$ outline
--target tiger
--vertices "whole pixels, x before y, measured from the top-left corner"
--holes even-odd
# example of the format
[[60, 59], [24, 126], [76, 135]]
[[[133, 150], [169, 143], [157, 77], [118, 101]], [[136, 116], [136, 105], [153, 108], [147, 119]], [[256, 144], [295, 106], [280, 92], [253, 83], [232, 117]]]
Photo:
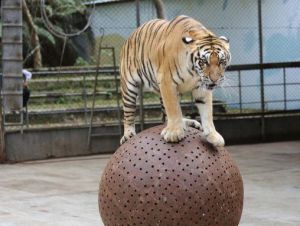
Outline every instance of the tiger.
[[[183, 139], [187, 125], [201, 130], [201, 134], [208, 142], [217, 147], [225, 145], [224, 139], [216, 130], [213, 122], [212, 91], [223, 83], [225, 78], [224, 73], [231, 60], [229, 41], [226, 37], [222, 36], [218, 37], [204, 26], [198, 21], [188, 16], [182, 15], [169, 21], [164, 19], [154, 19], [147, 22], [135, 30], [125, 42], [120, 53], [120, 88], [122, 96], [124, 117], [124, 134], [120, 141], [121, 145], [136, 134], [135, 127], [135, 122], [136, 102], [139, 92], [139, 88], [151, 90], [155, 92], [160, 96], [166, 117], [166, 125], [160, 134], [166, 142], [178, 142]], [[200, 122], [183, 117], [180, 105], [180, 95], [187, 92], [191, 92], [200, 115]]]

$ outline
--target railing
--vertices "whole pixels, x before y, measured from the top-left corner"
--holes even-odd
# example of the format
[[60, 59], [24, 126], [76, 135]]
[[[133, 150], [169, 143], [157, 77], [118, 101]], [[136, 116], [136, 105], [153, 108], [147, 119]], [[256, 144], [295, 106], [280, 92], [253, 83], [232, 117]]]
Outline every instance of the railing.
[[[287, 98], [287, 86], [299, 86], [299, 93], [295, 95], [300, 96], [300, 78], [299, 82], [295, 81], [291, 82], [287, 82], [287, 71], [286, 73], [287, 68], [300, 68], [300, 62], [288, 62], [284, 63], [271, 63], [259, 64], [237, 65], [233, 65], [227, 68], [227, 72], [237, 72], [238, 85], [229, 87], [233, 88], [237, 86], [239, 94], [239, 102], [238, 102], [240, 113], [243, 113], [243, 104], [259, 104], [263, 103], [265, 106], [269, 103], [283, 103], [284, 105], [283, 109], [271, 111], [274, 113], [286, 111], [290, 110], [291, 111], [300, 110], [300, 98], [296, 98], [292, 99]], [[264, 75], [265, 70], [269, 70], [272, 69], [282, 69], [282, 83], [268, 83], [264, 82], [264, 84], [254, 85], [243, 85], [241, 81], [241, 73], [244, 71], [248, 71], [259, 70], [260, 77]], [[262, 92], [265, 92], [265, 88], [272, 87], [283, 87], [283, 100], [265, 100], [265, 94], [263, 93], [260, 94], [260, 101], [244, 102], [242, 100], [242, 87], [262, 87]], [[299, 109], [287, 109], [287, 102], [299, 102]], [[264, 107], [256, 110], [263, 112], [264, 113], [268, 112]], [[299, 78], [300, 76], [300, 69], [299, 71]], [[257, 115], [257, 112], [253, 113]], [[248, 115], [249, 113], [244, 112]]]
[[[290, 62], [286, 63], [278, 63], [239, 65], [232, 65], [227, 70], [227, 74], [231, 74], [235, 84], [228, 85], [224, 85], [223, 88], [227, 93], [231, 90], [236, 90], [234, 101], [216, 95], [218, 101], [214, 101], [215, 108], [220, 107], [225, 110], [215, 110], [215, 116], [222, 117], [247, 116], [264, 117], [264, 115], [279, 113], [294, 113], [300, 111], [300, 84], [300, 79], [292, 82], [287, 79], [289, 68], [298, 68], [299, 70], [294, 72], [300, 75], [300, 62]], [[57, 123], [59, 125], [70, 124], [75, 125], [70, 118], [66, 124], [62, 118], [71, 116], [81, 118], [79, 124], [85, 125], [88, 120], [90, 109], [91, 85], [94, 81], [94, 77], [96, 73], [96, 67], [71, 68], [56, 68], [37, 70], [39, 71], [32, 70], [33, 78], [31, 83], [32, 89], [32, 93], [28, 108], [30, 123], [36, 118], [46, 117], [39, 124], [45, 122], [45, 126], [50, 125], [52, 121], [48, 118], [54, 118], [62, 120]], [[114, 71], [114, 67], [102, 67], [98, 72], [104, 76], [99, 76], [99, 80], [105, 85], [97, 90], [97, 96], [99, 100], [96, 106], [96, 111], [99, 115], [99, 124], [117, 123], [115, 115], [117, 110], [117, 98], [120, 98], [120, 93], [116, 94], [114, 90], [115, 83], [113, 75]], [[282, 75], [276, 75], [276, 80], [280, 76], [282, 81], [280, 82], [268, 82], [264, 84], [246, 84], [243, 80], [243, 73], [249, 71], [254, 71], [258, 78], [263, 75], [268, 69], [282, 69]], [[159, 120], [160, 106], [158, 99], [155, 99], [154, 94], [144, 94], [150, 98], [144, 98], [144, 107], [147, 116], [145, 122], [149, 120]], [[251, 96], [246, 98], [243, 90], [249, 88], [266, 91], [264, 90], [269, 87], [274, 87], [274, 89], [283, 89], [282, 99], [270, 100], [266, 99], [266, 95], [258, 92], [255, 94], [259, 99], [251, 101]], [[185, 95], [182, 102], [184, 112], [191, 115], [196, 112], [191, 96]], [[260, 108], [262, 102], [265, 106], [276, 103], [282, 103], [284, 107], [276, 109]], [[288, 94], [288, 88], [292, 86], [299, 88], [295, 94], [295, 98], [290, 98]], [[289, 108], [288, 103], [299, 103], [298, 107]], [[55, 105], [46, 103], [57, 100], [62, 102]], [[46, 82], [45, 90], [38, 84]], [[49, 85], [54, 84], [50, 91], [46, 89]], [[68, 102], [69, 98], [77, 100], [73, 105], [72, 100]], [[41, 105], [39, 100], [42, 100], [47, 104]], [[251, 105], [260, 107], [246, 107]], [[218, 93], [218, 89], [214, 92]], [[155, 117], [151, 118], [152, 114]]]

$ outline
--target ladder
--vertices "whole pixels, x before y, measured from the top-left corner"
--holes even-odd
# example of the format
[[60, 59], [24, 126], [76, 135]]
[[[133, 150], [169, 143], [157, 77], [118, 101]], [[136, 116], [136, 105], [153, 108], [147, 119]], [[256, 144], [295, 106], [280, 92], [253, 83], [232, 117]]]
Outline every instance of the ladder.
[[[113, 47], [101, 47], [101, 45], [99, 45], [97, 64], [94, 87], [93, 91], [92, 104], [90, 116], [89, 128], [88, 133], [87, 145], [88, 151], [91, 147], [92, 138], [93, 138], [101, 136], [108, 136], [106, 137], [114, 136], [118, 135], [117, 136], [121, 137], [122, 131], [121, 112], [120, 108], [119, 91], [119, 84], [117, 76], [116, 60], [115, 53], [115, 48]], [[118, 127], [118, 133], [108, 133], [102, 134], [104, 133], [98, 133], [93, 131], [94, 125], [94, 118], [95, 106], [97, 91], [97, 86], [99, 74], [100, 64], [100, 59], [101, 53], [103, 50], [112, 52], [111, 53], [113, 64], [113, 70], [115, 86], [115, 90], [117, 98], [117, 107]]]

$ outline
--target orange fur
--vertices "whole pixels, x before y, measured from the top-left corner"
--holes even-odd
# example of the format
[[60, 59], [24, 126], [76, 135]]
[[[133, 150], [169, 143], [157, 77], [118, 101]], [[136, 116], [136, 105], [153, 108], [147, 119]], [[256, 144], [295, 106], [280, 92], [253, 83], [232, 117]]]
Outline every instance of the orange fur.
[[[153, 90], [161, 95], [166, 112], [168, 121], [167, 125], [162, 134], [167, 141], [174, 142], [181, 140], [184, 136], [184, 123], [178, 97], [179, 93], [191, 91], [201, 85], [201, 81], [207, 79], [212, 82], [217, 82], [223, 76], [225, 68], [220, 66], [220, 57], [229, 53], [229, 44], [222, 40], [217, 38], [212, 32], [207, 29], [199, 22], [187, 16], [180, 16], [170, 21], [156, 19], [146, 23], [133, 32], [122, 48], [120, 69], [121, 79], [121, 88], [124, 106], [124, 136], [121, 141], [121, 143], [125, 142], [129, 137], [135, 134], [134, 121], [136, 101], [136, 97], [138, 93], [138, 87], [142, 86]], [[205, 48], [209, 49], [209, 65], [204, 66], [194, 65], [194, 63], [204, 59], [198, 59], [196, 54], [200, 55], [200, 51]], [[200, 75], [198, 71], [201, 71]]]

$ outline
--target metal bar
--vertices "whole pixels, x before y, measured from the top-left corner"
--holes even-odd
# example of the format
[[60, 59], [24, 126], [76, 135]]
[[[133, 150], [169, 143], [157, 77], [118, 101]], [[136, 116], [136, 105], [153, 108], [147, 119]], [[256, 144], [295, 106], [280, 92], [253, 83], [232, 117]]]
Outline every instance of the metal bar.
[[[252, 112], [250, 113], [241, 113], [243, 114], [235, 113], [231, 114], [225, 113], [220, 113], [214, 114], [214, 116], [221, 117], [255, 117], [255, 116], [259, 117], [261, 116], [261, 112]], [[298, 110], [290, 110], [286, 112], [286, 111], [275, 110], [273, 111], [263, 113], [267, 116], [271, 116], [281, 114], [300, 114], [300, 111]]]
[[[82, 74], [95, 74], [97, 71], [97, 69], [88, 69], [84, 70], [80, 69], [81, 70], [69, 70], [61, 71], [60, 75]], [[32, 74], [36, 76], [45, 76], [54, 75], [58, 76], [59, 75], [57, 71], [54, 71], [50, 70], [48, 71], [33, 71]], [[111, 67], [107, 68], [101, 68], [99, 69], [99, 73], [101, 73], [112, 74], [114, 69]], [[119, 73], [119, 71], [117, 68], [117, 72]]]
[[92, 129], [93, 125], [93, 121], [95, 105], [95, 100], [96, 96], [95, 94], [97, 90], [97, 86], [99, 71], [101, 56], [101, 44], [102, 40], [100, 40], [99, 44], [99, 48], [97, 54], [97, 68], [95, 78], [94, 88], [93, 95], [92, 105], [90, 117], [90, 121], [88, 135], [87, 147], [89, 150], [91, 142]]
[[117, 87], [119, 87], [117, 75], [116, 68], [116, 63], [115, 50], [116, 49], [112, 48], [113, 64], [115, 69], [114, 73], [115, 89], [117, 97], [117, 109], [118, 107], [117, 115], [119, 123], [118, 126], [120, 138], [121, 138], [122, 133], [122, 129], [121, 112], [120, 105], [119, 94], [118, 96], [119, 92], [119, 88]]
[[26, 120], [26, 128], [29, 128], [29, 117], [28, 106], [27, 104], [25, 108]]
[[282, 102], [286, 101], [287, 102], [296, 102], [300, 101], [300, 99], [292, 99], [288, 100], [278, 100], [266, 101], [270, 103]]
[[283, 81], [284, 95], [284, 110], [287, 110], [287, 89], [286, 84], [287, 86], [286, 79], [286, 68], [283, 68]]
[[[139, 112], [140, 126], [140, 130], [143, 130], [144, 128], [144, 109], [143, 92], [143, 84], [141, 83], [139, 90]], [[139, 27], [141, 23], [140, 22], [140, 0], [136, 0], [136, 17], [137, 27]]]
[[[88, 96], [93, 96], [94, 94], [95, 93], [88, 92], [84, 93], [84, 92], [80, 93], [48, 93], [34, 94], [29, 97], [32, 98], [54, 98], [65, 97], [69, 97], [84, 96], [85, 99]], [[107, 96], [107, 95], [109, 91], [108, 89], [107, 92], [96, 92], [95, 95], [98, 96]]]
[[238, 77], [239, 83], [238, 88], [239, 86], [239, 99], [240, 113], [242, 113], [242, 91], [241, 86], [242, 88], [241, 83], [241, 72], [239, 69], [238, 73]]
[[[270, 83], [268, 84], [264, 84], [265, 88], [267, 86], [282, 86], [285, 84], [283, 83]], [[260, 87], [260, 84], [256, 84], [258, 85], [241, 85], [241, 87]], [[234, 85], [230, 86], [222, 86], [222, 88], [237, 88], [240, 86], [238, 85]], [[286, 85], [300, 85], [300, 83], [286, 83]]]
[[[72, 109], [58, 109], [56, 110], [50, 109], [40, 112], [42, 111], [31, 111], [31, 114], [34, 115], [40, 115], [59, 114], [70, 114], [83, 113], [85, 109], [81, 108], [74, 108]], [[104, 106], [106, 107], [101, 107], [95, 108], [95, 110], [94, 111], [99, 113], [104, 112], [109, 112], [118, 111], [117, 106]], [[155, 103], [157, 104], [145, 105], [145, 109], [152, 110], [160, 110], [160, 106], [161, 107], [159, 103]], [[188, 109], [189, 109], [190, 103], [188, 102], [184, 102], [182, 105], [183, 108]], [[291, 100], [287, 100], [287, 102], [300, 102], [300, 99], [289, 99]], [[256, 104], [261, 103], [258, 101], [256, 102], [246, 102], [247, 105]], [[238, 103], [226, 103], [229, 105], [238, 105]], [[283, 100], [275, 100], [271, 102], [275, 102], [283, 102]], [[214, 104], [214, 106], [223, 105], [221, 104]], [[287, 112], [288, 112], [293, 110], [287, 110]], [[90, 112], [89, 108], [88, 111], [89, 112]]]
[[140, 20], [140, 0], [136, 0], [136, 17], [137, 27], [139, 27], [141, 23]]
[[21, 126], [21, 134], [23, 134], [24, 118], [24, 110], [22, 109], [20, 113], [21, 120], [20, 118]]
[[256, 64], [252, 64], [236, 65], [232, 65], [227, 68], [226, 71], [246, 70], [258, 70], [262, 68], [265, 69], [273, 69], [287, 67], [300, 67], [300, 61], [295, 61], [297, 62], [283, 62], [285, 63], [280, 62]]
[[[4, 120], [3, 120], [4, 118], [2, 114], [3, 110], [2, 112], [2, 98], [0, 94], [0, 162], [4, 162], [6, 158], [5, 147], [5, 133]], [[0, 86], [0, 93], [1, 91], [1, 87], [3, 86]]]
[[[228, 103], [215, 103], [212, 105], [221, 105], [225, 104], [230, 105], [239, 105], [239, 103], [238, 102], [234, 102], [230, 103], [226, 102]], [[284, 99], [282, 100], [274, 100], [264, 101], [267, 103], [273, 103], [280, 102], [284, 102], [285, 100]], [[258, 101], [252, 101], [250, 102], [243, 102], [244, 105], [249, 104], [247, 105], [252, 104], [258, 104], [262, 102]], [[300, 101], [300, 99], [290, 99], [285, 101], [287, 102], [295, 102]]]
[[190, 106], [191, 111], [193, 111], [195, 109], [195, 105], [194, 100], [192, 93], [191, 92], [190, 97], [191, 97]]
[[87, 114], [87, 98], [86, 83], [86, 74], [83, 74], [83, 94], [82, 94], [84, 105], [84, 115], [86, 125], [88, 123]]
[[[93, 125], [93, 121], [95, 106], [96, 95], [98, 79], [99, 74], [99, 70], [101, 63], [101, 59], [102, 43], [104, 35], [104, 30], [101, 26], [100, 31], [102, 34], [100, 38], [99, 45], [98, 43], [97, 61], [96, 70], [95, 81], [94, 85], [93, 98], [91, 112], [89, 129], [88, 134], [87, 148], [90, 149], [91, 143], [92, 133]], [[102, 48], [105, 49], [107, 48]]]
[[[261, 118], [261, 136], [262, 140], [265, 140], [265, 123], [264, 114], [263, 114], [265, 111], [265, 103], [264, 84], [264, 69], [261, 67], [260, 68], [260, 82], [261, 100], [261, 109], [262, 113]], [[259, 61], [260, 65], [264, 64], [263, 63], [263, 41], [262, 14], [262, 1], [260, 0], [258, 0], [258, 24], [259, 42]]]
[[94, 137], [105, 136], [105, 137], [118, 136], [121, 134], [113, 133], [95, 133], [90, 136]]
[[15, 122], [17, 123], [9, 122], [5, 122], [5, 126], [20, 126], [24, 123], [20, 122]]
[[[239, 71], [237, 70], [243, 71], [258, 70], [262, 68], [265, 69], [287, 68], [300, 68], [300, 62], [289, 62], [283, 63], [277, 62], [279, 63], [274, 63], [254, 64], [234, 65], [230, 66], [225, 70], [228, 71]], [[60, 74], [76, 74], [83, 74], [96, 73], [96, 68], [94, 67], [71, 69], [68, 67], [64, 68], [63, 67]], [[57, 70], [59, 69], [55, 68], [51, 68], [51, 70], [44, 70], [34, 71], [33, 69], [32, 73], [36, 78], [36, 76], [51, 75], [56, 75], [58, 74]], [[111, 67], [100, 67], [99, 70], [100, 73], [108, 73], [113, 74], [115, 68]], [[119, 73], [119, 69], [120, 68], [116, 67], [117, 72]]]

